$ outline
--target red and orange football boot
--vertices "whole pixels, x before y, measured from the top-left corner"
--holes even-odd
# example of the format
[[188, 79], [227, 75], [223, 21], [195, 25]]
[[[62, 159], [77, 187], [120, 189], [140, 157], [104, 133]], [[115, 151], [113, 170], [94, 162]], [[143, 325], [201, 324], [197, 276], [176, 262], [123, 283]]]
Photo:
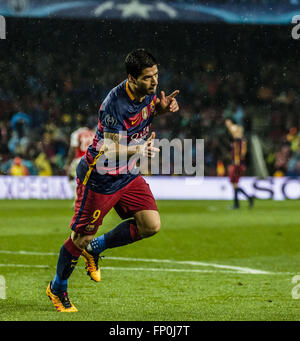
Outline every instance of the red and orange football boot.
[[68, 297], [68, 296], [67, 292], [63, 292], [54, 294], [51, 290], [51, 282], [50, 282], [46, 290], [46, 293], [47, 295], [54, 305], [58, 312], [75, 312], [79, 311], [77, 309], [72, 303]]
[[96, 282], [100, 282], [101, 278], [101, 274], [100, 269], [98, 265], [98, 263], [100, 256], [98, 255], [93, 255], [85, 250], [83, 250], [82, 255], [85, 261], [86, 265], [87, 273], [90, 277], [90, 278]]

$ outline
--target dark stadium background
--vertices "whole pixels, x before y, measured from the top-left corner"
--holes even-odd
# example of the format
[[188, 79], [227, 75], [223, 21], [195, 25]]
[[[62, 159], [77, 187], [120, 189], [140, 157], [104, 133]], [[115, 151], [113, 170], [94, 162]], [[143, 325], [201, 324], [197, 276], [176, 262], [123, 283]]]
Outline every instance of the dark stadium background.
[[[13, 157], [18, 155], [32, 163], [31, 174], [38, 174], [33, 160], [43, 151], [51, 162], [52, 174], [65, 175], [64, 163], [68, 150], [70, 133], [88, 119], [96, 122], [99, 105], [110, 89], [126, 78], [122, 61], [132, 48], [146, 47], [158, 58], [160, 66], [160, 90], [171, 91], [176, 88], [181, 90], [178, 100], [181, 108], [179, 113], [156, 120], [153, 126], [158, 138], [203, 138], [205, 142], [205, 176], [217, 175], [217, 163], [219, 159], [226, 165], [230, 162], [230, 140], [223, 123], [224, 114], [234, 115], [238, 109], [242, 111], [243, 122], [247, 136], [257, 134], [260, 138], [269, 175], [300, 175], [300, 152], [286, 139], [290, 129], [294, 127], [292, 138], [297, 136], [300, 124], [298, 87], [300, 83], [299, 70], [299, 42], [291, 38], [291, 25], [234, 25], [218, 23], [210, 24], [132, 20], [117, 20], [113, 21], [95, 20], [35, 19], [7, 18], [7, 40], [1, 41], [0, 58], [0, 107], [1, 173], [5, 174]], [[12, 135], [11, 118], [20, 110], [31, 117], [32, 122], [27, 132], [28, 141], [18, 150], [9, 150], [8, 145]], [[249, 143], [247, 175], [256, 175], [251, 160], [251, 147]]]

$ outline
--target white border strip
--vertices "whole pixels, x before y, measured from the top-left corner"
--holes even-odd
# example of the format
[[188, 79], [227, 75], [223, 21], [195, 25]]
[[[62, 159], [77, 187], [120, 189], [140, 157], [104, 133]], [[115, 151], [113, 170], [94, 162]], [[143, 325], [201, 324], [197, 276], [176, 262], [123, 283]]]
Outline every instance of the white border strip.
[[[143, 176], [150, 186], [154, 197], [158, 200], [175, 200], [179, 199], [183, 200], [187, 199], [192, 200], [232, 200], [233, 196], [232, 186], [228, 177], [219, 177], [183, 176]], [[67, 176], [54, 176], [50, 177], [36, 176], [19, 177], [9, 176], [0, 176], [0, 199], [73, 199], [74, 194]], [[272, 199], [277, 200], [294, 199], [292, 200], [300, 199], [300, 179], [291, 177], [269, 177], [265, 179], [259, 179], [255, 177], [243, 177], [240, 181], [240, 185], [249, 195], [253, 195], [259, 199]]]

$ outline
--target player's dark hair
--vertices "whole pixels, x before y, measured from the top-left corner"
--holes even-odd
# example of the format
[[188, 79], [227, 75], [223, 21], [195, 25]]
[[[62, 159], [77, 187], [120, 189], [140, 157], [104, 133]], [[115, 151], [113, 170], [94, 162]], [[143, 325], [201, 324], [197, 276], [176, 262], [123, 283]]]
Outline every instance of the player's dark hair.
[[141, 74], [143, 69], [157, 65], [157, 62], [153, 55], [148, 52], [144, 49], [143, 48], [139, 48], [132, 51], [126, 56], [125, 63], [127, 75], [129, 75], [129, 74], [135, 78], [136, 78]]

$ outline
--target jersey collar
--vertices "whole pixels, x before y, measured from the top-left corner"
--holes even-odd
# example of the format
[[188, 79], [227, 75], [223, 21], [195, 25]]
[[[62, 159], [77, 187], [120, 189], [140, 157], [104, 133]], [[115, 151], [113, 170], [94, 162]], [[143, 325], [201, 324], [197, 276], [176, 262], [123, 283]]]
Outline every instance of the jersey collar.
[[127, 79], [125, 86], [126, 92], [130, 99], [133, 101], [135, 100], [135, 98], [132, 93], [129, 87], [128, 81]]

